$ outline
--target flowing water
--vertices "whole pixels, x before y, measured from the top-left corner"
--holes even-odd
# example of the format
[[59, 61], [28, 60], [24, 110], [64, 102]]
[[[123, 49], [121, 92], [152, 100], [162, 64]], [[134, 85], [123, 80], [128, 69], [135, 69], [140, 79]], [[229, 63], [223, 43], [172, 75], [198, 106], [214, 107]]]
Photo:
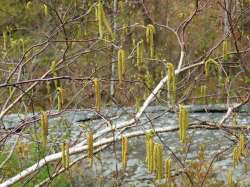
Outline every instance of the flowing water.
[[[98, 154], [99, 159], [95, 159], [93, 169], [88, 168], [88, 161], [83, 161], [78, 165], [83, 168], [83, 174], [74, 173], [74, 182], [75, 186], [96, 186], [101, 180], [104, 186], [110, 186], [115, 180], [120, 182], [120, 186], [128, 186], [132, 185], [139, 186], [154, 186], [154, 176], [148, 172], [145, 162], [145, 138], [142, 136], [129, 139], [129, 156], [127, 169], [124, 171], [121, 166], [121, 148], [119, 143], [116, 143], [116, 156], [114, 153], [114, 148], [112, 145]], [[178, 131], [158, 134], [160, 136], [154, 138], [155, 142], [160, 142], [160, 140], [174, 152], [180, 159], [185, 159], [187, 165], [196, 160], [198, 151], [202, 144], [205, 148], [205, 159], [209, 164], [215, 154], [233, 144], [232, 137], [221, 130], [191, 129], [188, 132], [191, 143], [187, 150], [189, 150], [187, 155], [183, 153], [183, 147], [179, 142]], [[106, 127], [106, 122], [93, 111], [87, 110], [85, 111], [68, 111], [63, 114], [63, 117], [55, 117], [50, 120], [49, 137], [49, 142], [54, 151], [60, 151], [60, 144], [67, 138], [71, 143], [85, 139], [84, 133], [90, 130], [95, 132]], [[176, 113], [168, 112], [166, 108], [161, 106], [152, 106], [147, 109], [136, 126], [126, 131], [127, 132], [134, 130], [143, 130], [155, 127], [178, 127], [178, 121]], [[215, 161], [212, 170], [217, 181], [225, 181], [227, 172], [232, 166], [232, 149], [229, 149], [218, 157]], [[213, 112], [204, 112], [199, 107], [192, 106], [190, 109], [190, 122], [197, 122], [201, 121], [218, 122], [224, 114], [223, 109], [217, 106]], [[107, 119], [111, 120], [113, 124], [130, 119], [134, 116], [134, 110], [130, 108], [110, 108], [102, 111], [101, 114]], [[242, 161], [233, 171], [233, 176], [235, 181], [240, 180], [242, 186], [250, 186], [250, 158], [246, 157]], [[235, 125], [250, 125], [250, 108], [246, 108], [236, 116], [227, 120], [226, 124], [238, 123]], [[6, 128], [10, 128], [16, 125], [22, 119], [33, 116], [30, 114], [25, 116], [14, 114], [5, 117], [3, 121]], [[31, 127], [30, 130], [26, 130], [24, 135], [20, 141], [27, 142], [32, 140], [31, 132], [38, 131], [38, 128]], [[169, 158], [170, 152], [164, 148], [164, 158]], [[13, 142], [13, 135], [12, 138], [8, 139], [7, 144]], [[247, 146], [250, 150], [249, 142]], [[116, 172], [118, 170], [118, 177]]]

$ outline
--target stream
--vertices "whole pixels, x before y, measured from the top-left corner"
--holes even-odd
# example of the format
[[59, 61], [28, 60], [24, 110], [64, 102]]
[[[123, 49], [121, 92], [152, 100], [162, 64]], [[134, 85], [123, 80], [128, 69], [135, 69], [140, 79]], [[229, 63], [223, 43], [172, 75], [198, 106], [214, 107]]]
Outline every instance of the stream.
[[[145, 161], [145, 137], [141, 136], [129, 139], [129, 144], [128, 165], [125, 171], [121, 167], [121, 148], [120, 143], [116, 142], [116, 160], [112, 145], [99, 153], [97, 154], [99, 159], [95, 159], [93, 169], [89, 168], [87, 160], [81, 161], [78, 165], [84, 170], [82, 175], [77, 172], [73, 173], [74, 182], [73, 186], [97, 186], [101, 180], [104, 187], [109, 186], [113, 183], [117, 169], [118, 175], [115, 180], [120, 182], [120, 186], [155, 186], [154, 179], [154, 175], [148, 172]], [[84, 134], [87, 131], [95, 132], [104, 128], [107, 126], [106, 121], [98, 116], [94, 111], [89, 110], [68, 111], [64, 112], [63, 117], [53, 117], [49, 122], [49, 143], [55, 152], [60, 150], [60, 144], [67, 138], [71, 143], [80, 141], [86, 138]], [[230, 138], [235, 138], [221, 130], [191, 129], [187, 132], [192, 143], [190, 144], [188, 154], [182, 154], [183, 147], [179, 142], [179, 138], [178, 131], [158, 134], [161, 140], [180, 158], [186, 160], [186, 164], [191, 162], [197, 160], [198, 150], [202, 144], [205, 148], [205, 159], [209, 164], [217, 152], [226, 148], [234, 143]], [[169, 112], [165, 106], [149, 106], [136, 125], [136, 127], [129, 129], [125, 132], [130, 132], [133, 130], [145, 130], [154, 127], [178, 127], [178, 117], [176, 113]], [[217, 122], [225, 115], [225, 106], [211, 106], [206, 111], [203, 106], [189, 106], [189, 118], [191, 123], [200, 121]], [[221, 181], [226, 181], [226, 176], [229, 169], [232, 168], [232, 148], [217, 157], [214, 162], [212, 170], [214, 174], [214, 180]], [[129, 108], [110, 108], [104, 109], [100, 112], [105, 118], [111, 121], [113, 125], [120, 122], [133, 118], [135, 111]], [[240, 182], [240, 186], [250, 186], [250, 153], [248, 153], [248, 157], [243, 158], [240, 164], [233, 169], [233, 179]], [[242, 108], [236, 116], [227, 120], [225, 124], [233, 124], [238, 126], [245, 125], [250, 125], [250, 106]], [[23, 120], [28, 118], [32, 118], [32, 114], [23, 115], [19, 114], [13, 114], [5, 116], [2, 122], [7, 130], [14, 127]], [[23, 142], [28, 142], [34, 140], [30, 134], [35, 131], [39, 131], [38, 125], [26, 129], [23, 136], [19, 140]], [[12, 136], [8, 138], [6, 144], [12, 144], [16, 136]], [[164, 149], [164, 159], [168, 158], [170, 154], [169, 150]], [[160, 143], [159, 137], [155, 137], [154, 141]], [[248, 140], [247, 149], [250, 151], [250, 144]], [[246, 139], [250, 140], [250, 134], [248, 134]]]

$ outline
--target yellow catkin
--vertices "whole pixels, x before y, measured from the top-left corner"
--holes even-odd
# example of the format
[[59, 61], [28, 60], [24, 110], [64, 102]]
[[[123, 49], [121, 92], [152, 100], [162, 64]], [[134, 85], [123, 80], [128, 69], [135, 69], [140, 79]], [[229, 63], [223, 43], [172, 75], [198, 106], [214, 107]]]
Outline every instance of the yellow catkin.
[[189, 122], [188, 112], [185, 106], [181, 105], [179, 107], [179, 134], [180, 142], [182, 143], [186, 143], [187, 136], [188, 120]]
[[97, 17], [99, 17], [98, 13], [99, 15], [98, 10], [98, 6], [99, 8], [98, 4], [96, 7], [95, 5], [95, 21], [97, 21], [98, 23], [98, 28], [99, 30], [99, 18]]
[[148, 88], [148, 90], [149, 88], [151, 92], [151, 88], [152, 89], [154, 85], [154, 81], [153, 77], [149, 71], [147, 71], [147, 73], [145, 75], [146, 84]]
[[209, 77], [209, 62], [211, 61], [207, 60], [205, 63], [205, 73], [206, 77]]
[[241, 155], [245, 155], [245, 146], [246, 142], [245, 144], [245, 138], [244, 134], [240, 134], [239, 140], [240, 138], [239, 145], [240, 153]]
[[157, 144], [154, 144], [153, 150], [154, 148], [152, 158], [152, 171], [150, 172], [156, 172], [157, 170], [157, 148], [158, 150]]
[[70, 161], [69, 150], [69, 144], [67, 143], [65, 143], [65, 164], [67, 169], [69, 166]]
[[23, 54], [24, 52], [25, 47], [24, 49], [25, 46], [23, 38], [19, 39], [19, 41], [20, 45], [21, 43], [22, 49]]
[[149, 154], [151, 154], [149, 158], [150, 158], [150, 163], [149, 172], [154, 173], [156, 172], [156, 169], [157, 165], [156, 167], [157, 162], [156, 164], [157, 160], [157, 144], [155, 144], [152, 140], [152, 146], [153, 144], [152, 148], [152, 152], [150, 149], [151, 153]]
[[168, 77], [167, 84], [168, 94], [168, 98], [170, 102], [168, 102], [172, 105], [174, 105], [176, 101], [176, 86], [175, 73], [175, 69], [173, 64], [171, 63], [167, 63], [167, 71]]
[[229, 172], [228, 170], [227, 177], [227, 187], [233, 187], [234, 186], [233, 177], [233, 173], [231, 169]]
[[67, 164], [66, 153], [66, 144], [64, 141], [61, 146], [62, 158], [62, 164], [64, 168], [67, 168]]
[[58, 110], [59, 112], [62, 108], [64, 103], [64, 89], [60, 87], [58, 87], [57, 90], [57, 98]]
[[47, 145], [47, 141], [48, 131], [48, 116], [47, 112], [42, 112], [40, 116], [41, 121], [42, 135], [42, 142], [44, 149]]
[[100, 111], [101, 107], [101, 92], [100, 88], [101, 90], [100, 85], [100, 80], [98, 79], [94, 79], [93, 83], [94, 81], [95, 93], [95, 106], [97, 111]]
[[126, 7], [125, 2], [126, 1], [119, 1], [119, 7], [122, 15], [123, 13], [124, 15], [125, 9], [125, 5]]
[[170, 158], [166, 160], [165, 161], [165, 175], [166, 183], [171, 177], [171, 159]]
[[156, 162], [156, 179], [160, 180], [161, 179], [163, 178], [163, 145], [161, 144], [156, 144], [157, 149], [156, 150], [157, 153], [155, 154], [157, 155]]
[[97, 6], [97, 17], [98, 23], [99, 35], [102, 40], [103, 36], [103, 21], [102, 23], [103, 18], [103, 14], [101, 13], [103, 13], [102, 9], [103, 9], [101, 2], [99, 2]]
[[48, 6], [45, 4], [43, 4], [44, 14], [46, 16], [48, 16]]
[[241, 155], [239, 147], [237, 145], [233, 150], [233, 165], [235, 168], [238, 164], [240, 160], [240, 155], [241, 157], [240, 153]]
[[13, 87], [9, 87], [8, 89], [9, 95], [12, 95], [14, 91]]
[[145, 161], [147, 164], [148, 167], [148, 162], [149, 158], [148, 160], [149, 156], [149, 141], [150, 137], [149, 134], [146, 134], [145, 136], [145, 140], [146, 154]]
[[119, 84], [122, 84], [123, 79], [125, 72], [125, 51], [123, 49], [119, 49], [118, 52], [118, 76]]
[[234, 168], [237, 164], [237, 159], [236, 161], [237, 155], [236, 157], [237, 152], [237, 148], [236, 146], [233, 150], [232, 156], [233, 164]]
[[155, 28], [152, 24], [148, 24], [146, 28], [146, 40], [149, 46], [150, 52], [150, 57], [152, 58], [154, 55], [154, 40]]
[[100, 0], [99, 3], [97, 5], [97, 19], [98, 21], [99, 35], [102, 40], [104, 33], [104, 25], [108, 31], [111, 35], [112, 39], [114, 39], [114, 34], [110, 25], [105, 15], [105, 14], [102, 3]]
[[149, 168], [150, 162], [149, 158], [150, 160], [151, 149], [150, 151], [151, 147], [151, 143], [153, 142], [152, 138], [154, 137], [150, 134], [152, 133], [146, 133], [146, 140], [145, 138], [146, 142], [145, 140], [146, 144], [145, 142], [146, 146], [146, 159], [145, 160], [147, 164], [148, 170]]
[[143, 61], [144, 53], [144, 49], [143, 40], [142, 40], [137, 43], [136, 52], [137, 66], [140, 67]]
[[28, 10], [31, 9], [32, 5], [32, 2], [30, 1], [28, 1], [26, 5], [26, 7]]
[[183, 111], [182, 109], [183, 115], [182, 121], [184, 128], [185, 126], [185, 132], [187, 130], [189, 121], [189, 117], [187, 109], [184, 105], [183, 107]]
[[154, 157], [155, 159], [154, 154], [154, 149], [155, 149], [153, 140], [154, 134], [152, 132], [148, 132], [147, 134], [146, 132], [146, 144], [145, 142], [146, 146], [146, 162], [148, 170], [148, 171], [152, 173], [154, 170]]
[[202, 86], [201, 87], [201, 102], [202, 104], [206, 104], [206, 97], [207, 91], [207, 87], [208, 86], [204, 85]]
[[141, 104], [141, 98], [136, 98], [135, 109], [136, 112], [138, 112], [140, 108]]
[[[209, 77], [211, 66], [212, 68], [212, 64], [213, 65], [219, 74], [220, 70], [220, 66], [218, 62], [213, 59], [208, 59], [205, 63], [205, 73], [206, 77]], [[217, 74], [218, 77], [221, 75]]]
[[123, 169], [126, 169], [128, 160], [128, 138], [126, 137], [122, 137], [122, 163]]
[[204, 161], [205, 157], [205, 145], [203, 144], [199, 146], [198, 157], [197, 155], [198, 160], [203, 161]]
[[153, 140], [154, 139], [150, 138], [148, 144], [149, 142], [149, 148], [148, 163], [148, 170], [151, 172], [153, 172], [153, 160], [154, 162], [153, 158], [154, 144]]
[[8, 35], [6, 31], [3, 31], [3, 49], [6, 50], [7, 48]]
[[223, 42], [223, 57], [224, 61], [227, 61], [229, 56], [228, 53], [229, 52], [228, 49], [228, 42], [229, 41], [225, 40]]
[[50, 82], [48, 81], [46, 81], [46, 85], [48, 100], [49, 106], [53, 105], [52, 104], [52, 96]]
[[124, 50], [122, 50], [120, 55], [122, 60], [121, 59], [122, 65], [122, 75], [124, 76], [125, 75], [126, 67], [126, 54]]
[[93, 152], [94, 148], [93, 145], [93, 133], [89, 132], [87, 136], [87, 140], [88, 150], [88, 159], [89, 157], [91, 168], [93, 165]]
[[56, 62], [54, 61], [52, 61], [50, 68], [51, 71], [54, 76], [56, 76]]
[[113, 32], [109, 22], [106, 17], [105, 14], [104, 9], [102, 9], [103, 14], [102, 12], [103, 18], [103, 22], [106, 28], [111, 36], [112, 40], [116, 39], [115, 38], [115, 34]]
[[[56, 77], [57, 75], [56, 66], [56, 64], [57, 66], [56, 61], [52, 61], [50, 68], [51, 74], [52, 72], [53, 77]], [[59, 86], [59, 81], [58, 80], [54, 80], [54, 84], [57, 89]]]

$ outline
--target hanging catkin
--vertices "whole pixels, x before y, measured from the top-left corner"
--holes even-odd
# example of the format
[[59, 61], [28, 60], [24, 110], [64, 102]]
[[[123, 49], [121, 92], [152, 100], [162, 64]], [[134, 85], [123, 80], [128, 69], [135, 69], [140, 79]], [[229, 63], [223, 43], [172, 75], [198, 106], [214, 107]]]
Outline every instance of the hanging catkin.
[[208, 59], [205, 63], [205, 73], [206, 77], [209, 77], [210, 73], [210, 72], [213, 66], [216, 70], [217, 74], [216, 74], [219, 79], [221, 75], [220, 74], [220, 66], [218, 62], [213, 59]]
[[118, 52], [118, 76], [119, 84], [122, 84], [123, 79], [125, 72], [125, 51], [123, 49], [119, 49]]
[[42, 133], [42, 142], [44, 149], [47, 145], [47, 141], [48, 131], [48, 116], [47, 112], [42, 112], [40, 116], [41, 123]]
[[145, 161], [147, 164], [148, 167], [149, 153], [149, 141], [150, 137], [151, 137], [149, 133], [146, 133], [145, 136], [145, 140], [146, 154]]
[[128, 138], [126, 137], [122, 137], [122, 163], [123, 169], [126, 169], [128, 160]]
[[227, 187], [233, 187], [234, 186], [233, 179], [233, 174], [232, 170], [229, 170], [227, 174]]
[[163, 145], [161, 144], [156, 144], [157, 149], [156, 150], [156, 156], [157, 154], [156, 163], [156, 179], [158, 179], [159, 180], [163, 178]]
[[246, 143], [244, 134], [240, 134], [239, 141], [239, 147], [241, 155], [245, 155], [245, 147]]
[[95, 94], [95, 106], [97, 111], [100, 111], [101, 107], [101, 92], [100, 88], [101, 90], [100, 85], [100, 80], [96, 78], [94, 80]]
[[62, 143], [61, 147], [62, 157], [62, 164], [65, 169], [66, 167], [66, 160], [65, 147], [65, 143]]
[[30, 10], [32, 7], [32, 2], [30, 1], [28, 1], [26, 5], [27, 10]]
[[153, 157], [154, 145], [153, 138], [150, 136], [147, 140], [147, 162], [148, 170], [151, 172], [153, 172], [153, 164], [154, 160]]
[[179, 107], [179, 134], [180, 142], [182, 143], [186, 143], [187, 136], [188, 120], [189, 122], [188, 117], [188, 112], [185, 106], [181, 105]]
[[170, 179], [171, 175], [171, 159], [170, 158], [166, 160], [165, 161], [165, 178], [166, 182]]
[[170, 102], [168, 102], [172, 105], [174, 105], [176, 101], [176, 86], [175, 73], [175, 69], [173, 64], [171, 63], [167, 63], [167, 71], [168, 77], [167, 84], [168, 94], [168, 98]]
[[66, 155], [65, 159], [66, 163], [66, 168], [70, 167], [69, 166], [70, 161], [69, 150], [69, 144], [67, 143], [65, 143], [65, 157]]
[[235, 146], [233, 150], [233, 166], [236, 167], [239, 163], [241, 154], [240, 149], [238, 146]]
[[88, 150], [88, 157], [90, 161], [90, 165], [92, 168], [93, 164], [93, 156], [94, 158], [93, 153], [94, 148], [93, 145], [93, 133], [89, 132], [87, 136], [87, 140]]
[[157, 144], [154, 144], [153, 148], [152, 159], [152, 171], [150, 172], [156, 172], [157, 170], [157, 152], [158, 154], [157, 149], [158, 149]]
[[113, 40], [114, 38], [114, 34], [106, 17], [105, 14], [103, 7], [103, 5], [101, 1], [99, 1], [97, 5], [97, 8], [96, 13], [98, 22], [99, 34], [99, 35], [102, 40], [104, 33], [104, 26], [107, 29], [110, 34]]
[[50, 81], [46, 81], [46, 85], [48, 100], [49, 106], [52, 106], [52, 95]]
[[62, 108], [64, 103], [64, 89], [60, 87], [58, 87], [57, 90], [57, 98], [58, 106], [58, 110], [59, 112]]
[[[51, 74], [52, 72], [53, 77], [57, 77], [56, 65], [57, 67], [56, 61], [52, 61], [50, 68]], [[58, 80], [54, 80], [54, 84], [57, 89], [59, 86], [59, 81]]]
[[137, 43], [136, 52], [137, 66], [140, 68], [142, 64], [144, 55], [144, 49], [143, 40], [142, 40]]
[[103, 36], [103, 20], [102, 22], [103, 18], [103, 13], [102, 8], [103, 10], [102, 4], [100, 1], [97, 6], [97, 17], [98, 23], [99, 35], [102, 40]]
[[201, 102], [202, 104], [206, 104], [206, 98], [207, 90], [207, 86], [206, 85], [202, 85], [201, 88]]
[[7, 49], [8, 35], [6, 31], [3, 31], [3, 49], [6, 50]]
[[67, 169], [69, 166], [69, 147], [68, 143], [63, 142], [61, 146], [62, 156], [62, 163], [64, 168]]
[[48, 6], [45, 4], [43, 4], [44, 14], [46, 16], [48, 16]]
[[150, 52], [150, 57], [153, 58], [154, 54], [154, 41], [155, 29], [154, 25], [150, 24], [148, 24], [146, 28], [146, 40], [149, 46]]

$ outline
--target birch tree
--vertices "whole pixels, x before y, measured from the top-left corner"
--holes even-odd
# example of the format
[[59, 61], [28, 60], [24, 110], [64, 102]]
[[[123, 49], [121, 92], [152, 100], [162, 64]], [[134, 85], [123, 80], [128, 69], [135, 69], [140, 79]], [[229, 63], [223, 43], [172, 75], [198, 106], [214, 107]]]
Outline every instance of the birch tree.
[[[121, 157], [123, 169], [127, 170], [130, 139], [145, 136], [146, 159], [145, 164], [149, 172], [155, 175], [155, 181], [160, 183], [163, 178], [163, 162], [166, 167], [165, 180], [173, 185], [174, 175], [180, 175], [187, 186], [201, 186], [210, 182], [210, 174], [214, 161], [226, 151], [233, 155], [232, 161], [235, 167], [249, 154], [246, 149], [249, 128], [247, 125], [237, 126], [230, 121], [235, 117], [242, 106], [249, 104], [250, 96], [249, 79], [249, 38], [240, 26], [239, 20], [247, 14], [247, 9], [239, 14], [233, 14], [234, 1], [228, 0], [216, 2], [210, 1], [155, 1], [149, 0], [113, 1], [48, 1], [44, 0], [14, 2], [5, 0], [0, 3], [1, 58], [0, 63], [0, 116], [1, 124], [0, 148], [3, 153], [0, 159], [0, 169], [7, 171], [0, 178], [0, 186], [8, 186], [28, 183], [39, 186], [47, 185], [63, 173], [68, 171], [82, 160], [88, 160], [91, 168], [98, 153], [109, 147], [115, 160], [119, 160], [117, 153], [117, 144], [121, 143]], [[188, 138], [190, 129], [216, 130], [223, 136], [229, 136], [233, 143], [224, 150], [218, 150], [214, 158], [206, 162], [202, 158], [205, 150], [200, 151], [200, 158], [204, 164], [203, 172], [192, 173], [188, 163], [160, 139], [162, 134], [177, 132], [180, 144], [186, 151], [194, 142]], [[49, 122], [54, 118], [61, 119], [69, 112], [88, 111], [96, 114], [88, 120], [102, 119], [101, 129], [94, 130], [86, 125], [77, 140], [73, 141], [68, 137], [64, 138], [59, 147], [50, 136]], [[138, 128], [141, 118], [147, 116], [145, 111], [151, 105], [163, 105], [167, 110], [177, 114], [179, 123], [174, 127], [156, 127], [152, 126], [148, 129]], [[190, 122], [186, 105], [200, 104], [207, 109], [210, 105], [216, 103], [223, 104], [225, 113], [218, 122], [200, 120], [196, 123]], [[110, 105], [126, 111], [126, 106], [134, 110], [126, 120], [117, 116], [107, 117], [102, 111]], [[13, 113], [23, 118], [11, 128], [4, 121]], [[20, 140], [28, 134], [30, 143], [35, 148], [31, 149]], [[17, 169], [10, 164], [16, 156], [23, 167]], [[41, 179], [36, 178], [36, 173], [45, 170], [46, 176]], [[232, 173], [228, 171], [228, 184], [233, 184]], [[163, 161], [164, 151], [169, 153], [169, 158]], [[8, 145], [8, 140], [15, 138], [14, 145]], [[159, 138], [160, 143], [153, 142], [153, 136]], [[166, 12], [167, 19], [158, 12]], [[119, 172], [116, 166], [115, 174], [119, 176]], [[27, 160], [34, 154], [35, 159]], [[153, 122], [149, 115], [148, 123]], [[221, 85], [218, 91], [217, 84]], [[113, 122], [120, 118], [118, 123]], [[197, 174], [198, 179], [192, 176]]]

